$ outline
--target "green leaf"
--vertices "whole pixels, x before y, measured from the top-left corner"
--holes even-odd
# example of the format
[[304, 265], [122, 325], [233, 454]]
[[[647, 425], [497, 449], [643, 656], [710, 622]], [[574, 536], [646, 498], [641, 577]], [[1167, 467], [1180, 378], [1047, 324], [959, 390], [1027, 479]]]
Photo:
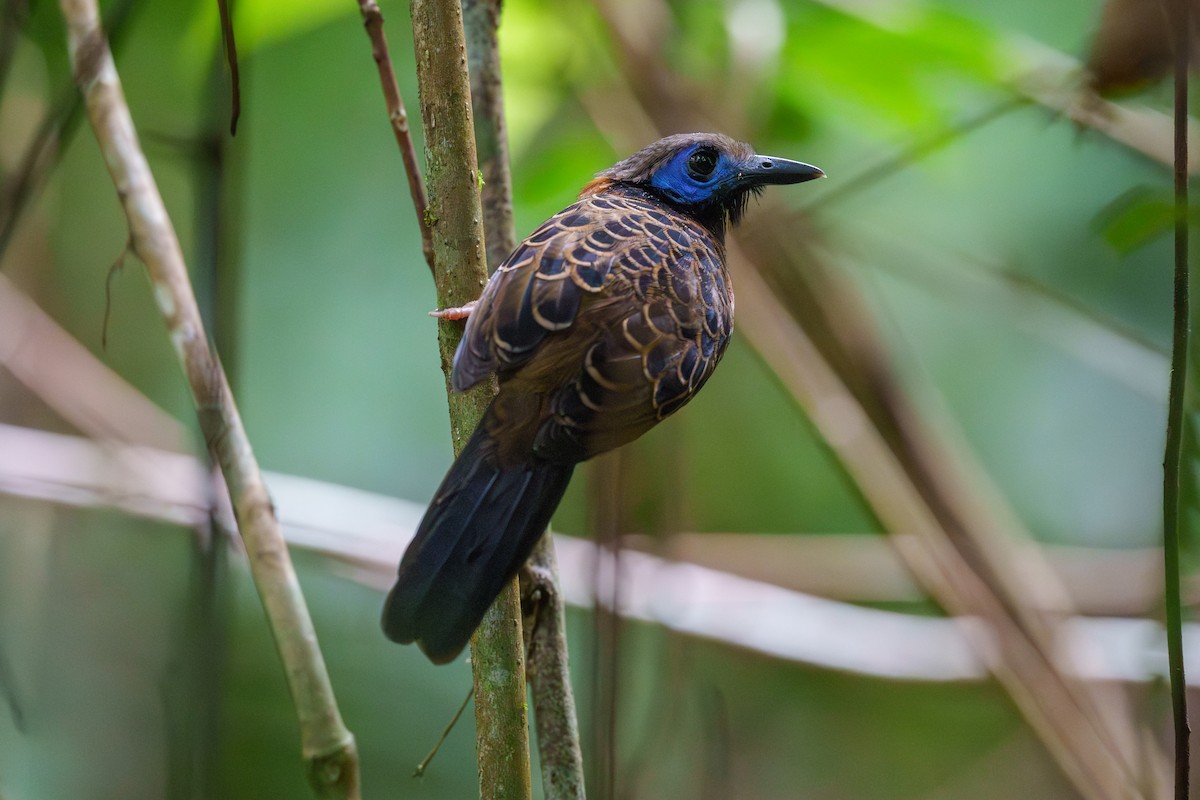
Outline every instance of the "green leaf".
[[[1107, 243], [1122, 255], [1127, 255], [1146, 245], [1173, 228], [1176, 216], [1174, 199], [1171, 191], [1165, 188], [1143, 186], [1135, 188], [1121, 195], [1098, 214], [1096, 220], [1097, 229]], [[1196, 224], [1197, 214], [1192, 211], [1192, 225]]]

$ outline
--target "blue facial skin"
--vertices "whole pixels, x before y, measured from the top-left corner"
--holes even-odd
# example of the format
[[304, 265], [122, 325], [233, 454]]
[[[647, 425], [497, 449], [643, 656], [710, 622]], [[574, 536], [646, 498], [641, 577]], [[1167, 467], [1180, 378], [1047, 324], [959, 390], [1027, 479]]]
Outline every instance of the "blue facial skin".
[[739, 176], [739, 165], [734, 162], [724, 153], [720, 153], [716, 166], [710, 176], [702, 182], [691, 176], [687, 168], [688, 160], [699, 146], [679, 152], [651, 176], [650, 184], [674, 202], [685, 205], [703, 205], [713, 202], [729, 191]]

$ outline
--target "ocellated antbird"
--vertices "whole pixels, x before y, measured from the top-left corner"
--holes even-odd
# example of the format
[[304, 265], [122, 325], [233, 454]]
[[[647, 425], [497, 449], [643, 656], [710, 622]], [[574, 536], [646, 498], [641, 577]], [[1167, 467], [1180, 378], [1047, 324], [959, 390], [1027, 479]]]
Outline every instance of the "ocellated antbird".
[[793, 184], [824, 176], [820, 169], [804, 163], [755, 154], [749, 146], [718, 134], [682, 134], [663, 138], [597, 175], [582, 191], [579, 200], [540, 226], [495, 271], [470, 316], [453, 362], [452, 387], [463, 391], [496, 371], [500, 390], [439, 488], [399, 566], [398, 579], [384, 605], [382, 624], [387, 637], [404, 644], [416, 641], [432, 662], [445, 664], [461, 652], [492, 601], [523, 564], [557, 508], [576, 463], [631, 441], [687, 403], [709, 378], [726, 348], [733, 326], [734, 298], [725, 262], [725, 223], [738, 223], [750, 196], [769, 184]]

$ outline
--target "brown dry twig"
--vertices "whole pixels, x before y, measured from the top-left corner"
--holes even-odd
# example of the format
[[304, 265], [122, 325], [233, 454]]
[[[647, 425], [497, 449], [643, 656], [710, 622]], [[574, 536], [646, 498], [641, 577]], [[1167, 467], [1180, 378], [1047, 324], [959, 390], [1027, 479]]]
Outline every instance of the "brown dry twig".
[[400, 151], [410, 192], [421, 233], [423, 254], [430, 271], [435, 274], [434, 254], [426, 191], [411, 136], [405, 107], [395, 75], [383, 29], [384, 19], [380, 8], [376, 0], [358, 0], [365, 27], [372, 44], [372, 54], [377, 67], [390, 123]]
[[239, 66], [233, 25], [229, 5], [230, 0], [217, 0], [222, 36], [227, 63], [230, 73], [231, 106], [230, 127], [230, 135], [235, 136], [240, 115], [241, 105]]

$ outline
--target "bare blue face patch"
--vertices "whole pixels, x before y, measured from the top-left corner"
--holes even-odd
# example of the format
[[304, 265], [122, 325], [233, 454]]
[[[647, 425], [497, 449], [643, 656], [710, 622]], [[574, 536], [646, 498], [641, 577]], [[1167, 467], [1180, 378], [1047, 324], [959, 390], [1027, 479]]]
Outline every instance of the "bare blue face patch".
[[[685, 205], [705, 205], [721, 199], [722, 195], [728, 190], [738, 175], [738, 167], [727, 154], [705, 145], [698, 145], [680, 151], [656, 170], [651, 177], [650, 185], [673, 201]], [[710, 172], [705, 176], [704, 169], [709, 153], [715, 161]]]

